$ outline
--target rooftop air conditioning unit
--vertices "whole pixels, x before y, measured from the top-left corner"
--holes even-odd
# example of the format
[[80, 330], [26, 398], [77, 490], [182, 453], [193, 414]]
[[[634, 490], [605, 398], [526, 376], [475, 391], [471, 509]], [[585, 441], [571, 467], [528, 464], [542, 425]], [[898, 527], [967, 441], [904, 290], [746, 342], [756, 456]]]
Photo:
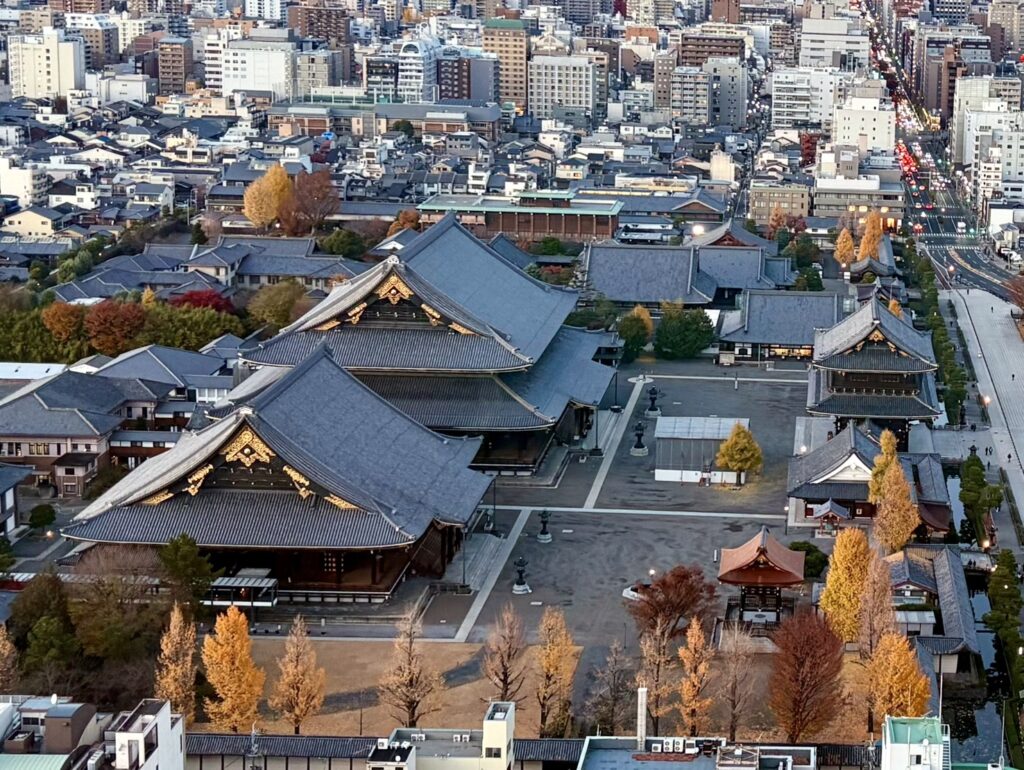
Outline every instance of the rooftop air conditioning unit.
[[674, 739], [674, 753], [683, 753], [684, 749], [684, 740], [679, 738]]
[[662, 753], [662, 743], [651, 743], [651, 753]]
[[462, 739], [464, 743], [469, 743], [471, 739], [471, 738], [470, 734], [462, 734]]
[[461, 743], [462, 741], [462, 736], [459, 734], [455, 734], [453, 737], [453, 741], [457, 743]]
[[377, 749], [388, 749], [388, 738], [379, 738], [377, 742]]

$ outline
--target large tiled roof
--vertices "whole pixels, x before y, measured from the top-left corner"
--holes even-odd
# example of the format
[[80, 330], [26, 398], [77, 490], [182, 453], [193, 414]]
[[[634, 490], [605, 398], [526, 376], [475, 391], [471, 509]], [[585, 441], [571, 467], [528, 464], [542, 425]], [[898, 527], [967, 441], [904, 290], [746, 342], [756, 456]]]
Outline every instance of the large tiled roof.
[[841, 303], [837, 294], [826, 292], [787, 292], [752, 290], [744, 294], [742, 310], [724, 315], [719, 337], [724, 341], [809, 346], [813, 344], [816, 329], [829, 328], [841, 318]]
[[188, 384], [193, 375], [216, 375], [224, 366], [224, 359], [187, 350], [155, 345], [148, 345], [124, 353], [98, 369], [96, 374], [105, 377], [136, 378], [182, 387]]
[[[172, 449], [147, 461], [83, 511], [66, 533], [70, 538], [111, 542], [160, 542], [168, 532], [167, 519], [205, 545], [243, 546], [288, 544], [292, 547], [366, 547], [415, 542], [434, 521], [461, 524], [469, 519], [490, 482], [487, 477], [468, 469], [481, 440], [444, 437], [418, 424], [372, 392], [344, 370], [323, 348], [242, 407], [197, 433], [185, 434]], [[319, 526], [296, 526], [296, 517], [313, 514], [313, 504], [306, 499], [291, 517], [283, 498], [272, 505], [257, 502], [263, 495], [226, 499], [218, 489], [202, 490], [184, 506], [176, 496], [155, 506], [140, 505], [141, 501], [175, 484], [216, 455], [224, 444], [244, 428], [254, 431], [283, 461], [309, 479], [319, 498], [334, 495], [349, 503], [348, 507], [317, 508]], [[272, 524], [275, 510], [294, 524], [287, 535]], [[202, 504], [207, 515], [198, 517], [190, 511]], [[218, 523], [217, 512], [224, 510], [223, 522]]]
[[883, 389], [860, 392], [831, 392], [827, 385], [827, 372], [819, 369], [812, 369], [808, 382], [808, 413], [818, 416], [836, 415], [859, 418], [934, 419], [940, 412], [933, 374], [929, 372], [921, 375], [921, 390], [914, 394], [905, 395]]
[[[899, 354], [890, 354], [890, 358], [896, 360], [901, 354], [927, 364], [930, 369], [936, 368], [930, 334], [916, 330], [909, 321], [892, 313], [878, 301], [872, 300], [831, 328], [816, 334], [814, 359], [817, 364], [841, 354], [847, 354], [860, 345], [862, 350], [872, 346], [884, 346], [889, 342], [898, 349]], [[874, 343], [869, 338], [878, 331], [884, 339]], [[897, 368], [899, 372], [905, 369]]]
[[32, 382], [0, 400], [0, 435], [54, 437], [103, 435], [117, 428], [124, 419], [113, 413], [126, 401], [154, 401], [166, 394], [171, 388], [159, 383], [126, 379], [104, 378], [68, 370], [53, 376]]
[[593, 288], [612, 301], [623, 303], [647, 303], [680, 300], [689, 305], [701, 305], [711, 303], [717, 286], [714, 281], [699, 271], [693, 248], [678, 247], [625, 245], [613, 242], [602, 242], [587, 246], [583, 258], [583, 267], [588, 281]]
[[763, 249], [766, 254], [774, 255], [778, 254], [778, 246], [775, 241], [766, 239], [747, 230], [739, 220], [729, 219], [728, 221], [703, 233], [691, 236], [684, 245], [702, 246], [713, 245], [724, 239], [738, 242], [741, 246], [757, 247]]
[[577, 292], [545, 284], [528, 276], [466, 230], [453, 214], [448, 214], [441, 221], [429, 228], [415, 241], [402, 250], [400, 258], [436, 289], [495, 329], [500, 330], [521, 353], [534, 360], [539, 358], [575, 306], [578, 296]]
[[378, 394], [417, 421], [428, 427], [453, 430], [514, 430], [535, 429], [553, 424], [561, 412], [552, 417], [544, 414], [521, 399], [496, 376], [472, 377], [433, 377], [405, 376], [394, 374], [360, 374], [359, 379]]
[[[833, 482], [813, 483], [818, 479], [841, 467], [852, 457], [857, 457], [866, 467], [871, 467], [881, 449], [871, 438], [854, 425], [849, 425], [830, 440], [805, 454], [793, 457], [789, 463], [787, 488], [789, 496], [805, 499], [866, 499], [867, 482]], [[824, 494], [823, 487], [828, 487], [830, 494]], [[833, 490], [837, 484], [842, 487]]]

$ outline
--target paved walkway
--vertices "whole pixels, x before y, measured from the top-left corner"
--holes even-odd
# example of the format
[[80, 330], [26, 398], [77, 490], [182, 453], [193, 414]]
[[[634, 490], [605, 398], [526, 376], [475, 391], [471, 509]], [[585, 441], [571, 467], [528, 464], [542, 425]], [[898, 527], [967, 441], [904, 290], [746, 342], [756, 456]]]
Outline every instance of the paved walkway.
[[[939, 292], [942, 300], [951, 300], [956, 308], [958, 320], [971, 353], [978, 386], [978, 393], [991, 399], [988, 409], [991, 429], [974, 433], [966, 431], [960, 433], [967, 445], [974, 442], [982, 453], [985, 446], [994, 447], [994, 458], [1004, 468], [1014, 497], [1019, 506], [1024, 505], [1024, 470], [1017, 445], [1024, 449], [1024, 399], [1020, 398], [1024, 382], [1024, 344], [1010, 315], [1012, 305], [986, 292], [975, 290], [968, 294], [959, 290]], [[1000, 531], [1000, 545], [1020, 551], [1012, 529], [1006, 532], [999, 519], [1007, 516], [1004, 505], [995, 522]], [[1015, 378], [1019, 372], [1022, 378], [1019, 383]], [[1005, 527], [1011, 526], [1005, 518]]]

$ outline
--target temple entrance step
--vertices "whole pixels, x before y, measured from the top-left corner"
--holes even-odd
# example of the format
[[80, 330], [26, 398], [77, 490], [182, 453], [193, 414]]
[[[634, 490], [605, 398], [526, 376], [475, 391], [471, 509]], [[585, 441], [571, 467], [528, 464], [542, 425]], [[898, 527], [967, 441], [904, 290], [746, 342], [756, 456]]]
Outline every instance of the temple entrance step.
[[502, 565], [496, 563], [503, 543], [503, 538], [487, 532], [476, 532], [463, 545], [464, 553], [455, 554], [440, 583], [463, 585], [463, 559], [465, 559], [465, 584], [474, 592], [479, 591], [493, 569], [500, 569]]

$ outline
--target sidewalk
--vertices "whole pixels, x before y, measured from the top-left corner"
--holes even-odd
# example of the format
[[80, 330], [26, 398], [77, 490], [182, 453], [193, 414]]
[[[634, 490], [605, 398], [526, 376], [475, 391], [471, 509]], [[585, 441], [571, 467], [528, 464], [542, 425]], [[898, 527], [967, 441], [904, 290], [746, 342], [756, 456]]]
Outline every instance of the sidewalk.
[[[1010, 315], [1011, 304], [975, 288], [969, 295], [961, 290], [940, 292], [940, 302], [953, 301], [958, 319], [971, 353], [978, 386], [977, 392], [992, 399], [987, 409], [991, 425], [990, 430], [961, 433], [964, 441], [976, 443], [984, 460], [983, 450], [986, 445], [994, 448], [993, 465], [1001, 465], [1005, 470], [1013, 495], [1019, 506], [1024, 504], [1024, 470], [1017, 447], [1018, 442], [1024, 448], [1024, 399], [1017, 398], [1018, 388], [1024, 388], [1024, 344]], [[1001, 545], [1020, 552], [1008, 515], [1007, 506], [1002, 506], [996, 514], [996, 525], [999, 529]], [[1020, 384], [1014, 379], [1018, 371], [1022, 377]]]

